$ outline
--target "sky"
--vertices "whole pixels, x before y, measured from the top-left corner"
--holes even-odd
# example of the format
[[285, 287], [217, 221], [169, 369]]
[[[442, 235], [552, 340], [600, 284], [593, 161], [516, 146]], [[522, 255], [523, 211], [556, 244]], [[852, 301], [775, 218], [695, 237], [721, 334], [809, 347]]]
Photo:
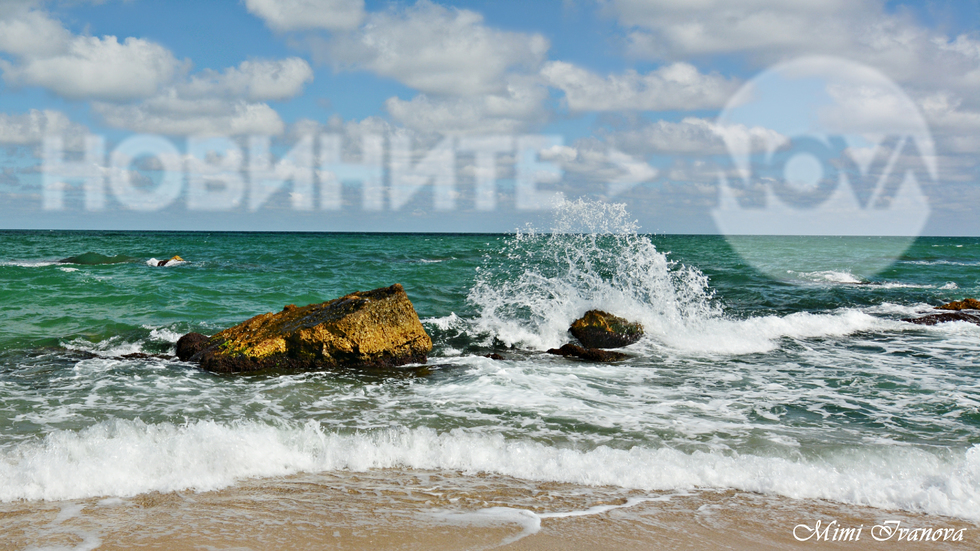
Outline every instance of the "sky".
[[643, 231], [654, 233], [779, 233], [980, 235], [980, 0], [897, 2], [870, 0], [543, 0], [537, 1], [193, 0], [0, 0], [0, 229], [507, 232], [531, 225], [545, 230], [562, 199], [624, 203]]

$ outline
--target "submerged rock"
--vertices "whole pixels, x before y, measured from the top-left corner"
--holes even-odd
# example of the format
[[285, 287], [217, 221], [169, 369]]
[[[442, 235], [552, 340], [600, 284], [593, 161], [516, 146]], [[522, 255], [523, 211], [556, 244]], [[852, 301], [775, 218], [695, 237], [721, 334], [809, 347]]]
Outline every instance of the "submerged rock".
[[955, 301], [935, 307], [936, 309], [945, 310], [980, 310], [980, 300], [969, 298], [959, 301]]
[[58, 263], [63, 264], [92, 265], [100, 265], [126, 263], [135, 261], [138, 259], [125, 255], [108, 256], [92, 252], [88, 252], [79, 255], [66, 258], [59, 260]]
[[606, 362], [619, 361], [627, 358], [628, 354], [593, 348], [585, 348], [574, 344], [568, 343], [557, 349], [549, 349], [546, 353], [564, 356], [572, 356], [596, 362]]
[[204, 349], [207, 345], [209, 337], [200, 333], [192, 332], [181, 337], [176, 344], [176, 354], [179, 360], [184, 361], [188, 361], [196, 354]]
[[941, 323], [957, 321], [964, 321], [980, 325], [980, 317], [962, 312], [947, 313], [932, 314], [917, 318], [903, 318], [902, 321], [909, 322], [915, 324], [932, 326]]
[[590, 310], [581, 318], [575, 321], [569, 329], [570, 333], [581, 342], [585, 348], [614, 348], [623, 347], [636, 342], [643, 336], [643, 328], [641, 324], [624, 319], [600, 310]]
[[[402, 286], [396, 284], [390, 287], [354, 293], [327, 302], [300, 307], [288, 305], [281, 312], [261, 314], [211, 337], [187, 359], [198, 362], [204, 370], [224, 373], [236, 373], [270, 369], [315, 369], [337, 367], [389, 367], [413, 363], [424, 363], [432, 344]], [[199, 338], [186, 335], [188, 347], [194, 347]]]

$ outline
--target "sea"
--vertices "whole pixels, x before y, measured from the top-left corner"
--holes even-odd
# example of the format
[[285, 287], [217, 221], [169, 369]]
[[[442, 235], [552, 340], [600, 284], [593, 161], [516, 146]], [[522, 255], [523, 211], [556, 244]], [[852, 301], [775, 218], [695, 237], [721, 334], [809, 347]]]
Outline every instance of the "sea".
[[[647, 235], [622, 205], [581, 201], [562, 205], [550, 225], [502, 234], [444, 234], [50, 231], [0, 231], [0, 510], [53, 511], [51, 523], [87, 508], [116, 506], [153, 496], [197, 496], [280, 485], [285, 481], [370, 486], [390, 476], [449, 491], [488, 477], [517, 500], [503, 509], [573, 514], [555, 498], [563, 489], [624, 497], [624, 507], [650, 496], [732, 491], [806, 502], [828, 502], [980, 524], [980, 326], [960, 321], [927, 326], [902, 321], [930, 313], [937, 304], [980, 295], [980, 237], [917, 237], [873, 274], [853, 269], [850, 259], [895, 249], [887, 237], [762, 237], [751, 262], [722, 235]], [[402, 283], [434, 345], [427, 363], [371, 372], [352, 370], [216, 375], [174, 357], [175, 342], [188, 331], [210, 334], [288, 304], [304, 305], [393, 284]], [[570, 341], [569, 324], [589, 309], [601, 309], [643, 324], [646, 333], [619, 362], [595, 363], [545, 352]], [[412, 502], [418, 514], [461, 514], [485, 509], [462, 498]], [[87, 531], [62, 548], [96, 548], [103, 538]], [[18, 534], [27, 543], [44, 532], [22, 522]], [[0, 515], [0, 532], [15, 525], [12, 514]], [[160, 267], [155, 262], [176, 255], [185, 260]]]

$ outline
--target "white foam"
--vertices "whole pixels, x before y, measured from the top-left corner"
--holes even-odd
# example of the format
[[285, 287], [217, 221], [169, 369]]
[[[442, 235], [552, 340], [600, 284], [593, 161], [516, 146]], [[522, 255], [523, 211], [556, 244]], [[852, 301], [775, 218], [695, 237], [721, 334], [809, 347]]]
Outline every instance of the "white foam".
[[812, 281], [853, 284], [859, 284], [863, 281], [847, 271], [842, 271], [826, 270], [828, 271], [805, 272], [797, 273], [797, 275], [805, 279]]
[[866, 445], [846, 448], [809, 460], [696, 451], [690, 454], [667, 448], [636, 447], [626, 450], [598, 446], [590, 450], [569, 449], [457, 429], [441, 433], [428, 428], [375, 430], [349, 434], [331, 433], [313, 421], [300, 426], [273, 426], [252, 422], [225, 424], [203, 421], [180, 425], [113, 420], [77, 432], [57, 430], [38, 442], [21, 443], [0, 450], [0, 500], [61, 500], [100, 496], [126, 497], [149, 491], [212, 490], [225, 487], [243, 478], [281, 476], [295, 473], [393, 468], [442, 469], [471, 474], [489, 472], [531, 480], [614, 486], [646, 490], [727, 488], [800, 498], [822, 499], [980, 520], [980, 446], [936, 454], [916, 447]]
[[141, 342], [125, 342], [121, 336], [113, 336], [106, 340], [94, 343], [81, 338], [77, 338], [67, 342], [63, 342], [62, 345], [65, 349], [70, 350], [94, 353], [103, 356], [122, 356], [128, 354], [144, 352]]
[[4, 261], [0, 262], [0, 266], [10, 266], [30, 268], [43, 267], [60, 264], [58, 261]]
[[806, 339], [847, 336], [861, 331], [894, 327], [894, 322], [884, 320], [854, 309], [843, 309], [837, 312], [825, 314], [815, 314], [800, 312], [782, 316], [765, 316], [739, 320], [719, 318], [705, 320], [699, 324], [681, 328], [671, 328], [660, 336], [660, 340], [676, 349], [691, 353], [732, 354], [745, 354], [769, 352], [779, 347], [779, 340], [785, 338]]
[[160, 340], [172, 343], [176, 343], [183, 335], [167, 327], [155, 327], [143, 325], [143, 327], [150, 330], [150, 338], [154, 340]]

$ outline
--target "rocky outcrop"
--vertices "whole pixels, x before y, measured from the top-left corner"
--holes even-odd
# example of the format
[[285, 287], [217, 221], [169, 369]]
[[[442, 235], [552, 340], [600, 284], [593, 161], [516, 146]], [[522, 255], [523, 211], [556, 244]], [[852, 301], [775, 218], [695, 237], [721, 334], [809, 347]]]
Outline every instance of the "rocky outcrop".
[[964, 321], [980, 325], [980, 317], [962, 312], [953, 312], [949, 313], [932, 314], [916, 318], [905, 318], [901, 321], [909, 322], [914, 324], [932, 326], [941, 323], [956, 321]]
[[628, 357], [627, 354], [595, 348], [584, 348], [580, 346], [569, 343], [557, 349], [549, 349], [546, 353], [564, 356], [572, 356], [591, 361], [600, 362], [606, 362], [619, 361]]
[[959, 301], [955, 301], [938, 306], [935, 308], [941, 310], [952, 310], [956, 311], [963, 310], [980, 310], [980, 300], [969, 298]]
[[318, 369], [338, 367], [368, 367], [379, 368], [425, 362], [432, 344], [402, 286], [398, 284], [389, 287], [354, 293], [327, 302], [300, 307], [288, 305], [281, 312], [261, 314], [211, 337], [202, 343], [192, 333], [181, 338], [186, 340], [184, 350], [195, 350], [187, 360], [198, 362], [203, 369], [223, 373], [238, 373], [269, 369]]
[[575, 321], [569, 329], [570, 333], [581, 342], [586, 349], [596, 348], [614, 348], [623, 347], [636, 342], [643, 336], [643, 328], [641, 324], [627, 320], [600, 310], [590, 310], [581, 318]]

